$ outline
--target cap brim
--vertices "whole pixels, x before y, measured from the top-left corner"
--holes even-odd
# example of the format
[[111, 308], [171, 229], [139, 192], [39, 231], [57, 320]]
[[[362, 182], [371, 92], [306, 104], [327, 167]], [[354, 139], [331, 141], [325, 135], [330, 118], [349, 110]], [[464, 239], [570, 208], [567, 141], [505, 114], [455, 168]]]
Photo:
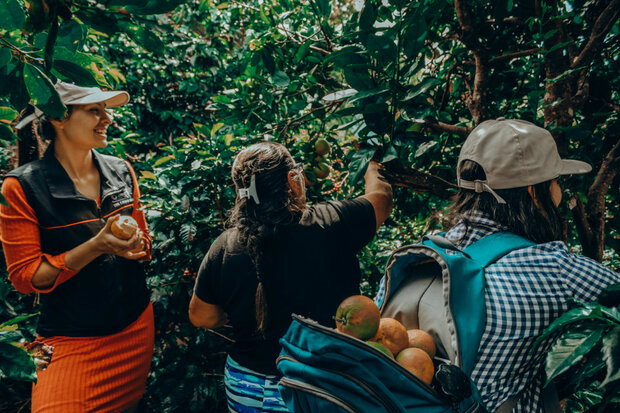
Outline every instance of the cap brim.
[[588, 173], [592, 171], [592, 166], [585, 162], [577, 160], [567, 159], [561, 159], [561, 169], [559, 173], [560, 175], [581, 174]]
[[128, 103], [129, 99], [129, 94], [124, 91], [100, 91], [80, 98], [63, 103], [72, 105], [81, 104], [87, 104], [104, 102], [106, 107], [111, 108], [122, 106]]

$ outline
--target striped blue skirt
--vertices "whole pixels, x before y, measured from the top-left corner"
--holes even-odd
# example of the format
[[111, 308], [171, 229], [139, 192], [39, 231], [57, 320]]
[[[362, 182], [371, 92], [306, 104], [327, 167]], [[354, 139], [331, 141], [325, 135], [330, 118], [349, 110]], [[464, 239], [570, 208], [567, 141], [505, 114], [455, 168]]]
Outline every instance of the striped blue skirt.
[[227, 359], [225, 367], [225, 386], [229, 411], [241, 413], [276, 412], [288, 412], [279, 392], [277, 385], [279, 378], [278, 376], [267, 376], [256, 372], [246, 368], [237, 363], [229, 356]]

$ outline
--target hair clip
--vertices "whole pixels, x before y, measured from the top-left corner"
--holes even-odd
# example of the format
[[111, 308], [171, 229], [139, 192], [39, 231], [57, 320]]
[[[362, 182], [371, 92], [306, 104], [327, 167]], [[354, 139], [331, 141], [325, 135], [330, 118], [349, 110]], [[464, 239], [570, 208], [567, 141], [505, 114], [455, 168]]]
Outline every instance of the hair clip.
[[248, 199], [252, 198], [257, 205], [261, 203], [260, 202], [257, 193], [255, 180], [255, 176], [254, 173], [251, 177], [250, 187], [248, 188], [240, 188], [239, 187], [238, 192], [240, 199], [248, 198]]
[[34, 112], [31, 114], [20, 120], [14, 127], [14, 129], [19, 130], [26, 126], [28, 124], [39, 118], [43, 115], [43, 112], [39, 110], [39, 109], [35, 107]]

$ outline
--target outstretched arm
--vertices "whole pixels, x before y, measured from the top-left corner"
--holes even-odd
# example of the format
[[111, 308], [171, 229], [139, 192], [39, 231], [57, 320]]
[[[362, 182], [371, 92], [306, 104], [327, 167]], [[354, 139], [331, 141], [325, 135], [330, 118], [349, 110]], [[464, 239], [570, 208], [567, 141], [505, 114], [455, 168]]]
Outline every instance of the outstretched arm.
[[372, 205], [375, 211], [376, 225], [377, 230], [389, 216], [393, 205], [393, 197], [391, 185], [386, 180], [380, 173], [382, 166], [381, 164], [375, 161], [370, 161], [364, 177], [365, 181], [365, 194], [360, 197], [367, 199]]

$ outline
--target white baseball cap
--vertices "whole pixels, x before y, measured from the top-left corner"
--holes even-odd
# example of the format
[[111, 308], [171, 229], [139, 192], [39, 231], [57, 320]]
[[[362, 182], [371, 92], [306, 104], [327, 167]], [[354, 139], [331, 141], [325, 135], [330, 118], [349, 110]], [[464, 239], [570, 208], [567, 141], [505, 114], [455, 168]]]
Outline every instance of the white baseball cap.
[[[589, 173], [593, 168], [587, 163], [579, 160], [561, 159], [555, 141], [550, 132], [527, 121], [500, 117], [495, 120], [487, 120], [476, 127], [468, 136], [461, 150], [457, 166], [457, 176], [459, 188], [472, 189], [479, 193], [485, 191], [491, 193], [499, 203], [506, 203], [494, 190], [524, 187], [552, 180], [562, 175]], [[460, 165], [465, 160], [470, 160], [479, 164], [485, 172], [486, 180], [468, 181], [460, 178]]]
[[[129, 94], [124, 91], [104, 91], [96, 87], [84, 87], [69, 83], [58, 81], [54, 86], [63, 104], [68, 105], [80, 105], [104, 102], [106, 108], [112, 108], [122, 106], [129, 102]], [[14, 128], [18, 130], [39, 117], [44, 113], [36, 107], [34, 113], [21, 120]]]

